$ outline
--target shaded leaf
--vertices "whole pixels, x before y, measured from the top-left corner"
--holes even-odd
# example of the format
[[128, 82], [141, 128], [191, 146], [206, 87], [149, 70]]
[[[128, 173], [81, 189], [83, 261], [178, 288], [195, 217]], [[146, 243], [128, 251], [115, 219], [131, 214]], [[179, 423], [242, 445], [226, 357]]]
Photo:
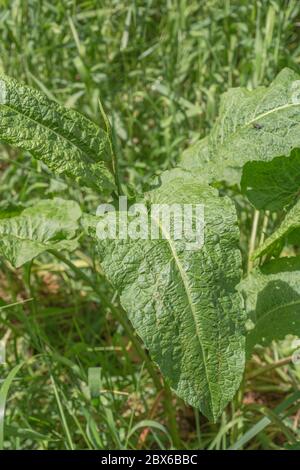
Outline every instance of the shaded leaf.
[[294, 149], [291, 153], [289, 157], [283, 156], [277, 157], [268, 162], [249, 162], [244, 166], [241, 182], [241, 188], [255, 208], [262, 210], [278, 211], [283, 209], [287, 206], [291, 205], [299, 194], [300, 188], [300, 149]]
[[[233, 397], [240, 383], [244, 366], [244, 317], [241, 296], [234, 290], [241, 276], [241, 257], [238, 247], [239, 235], [234, 204], [227, 198], [220, 198], [214, 189], [198, 183], [196, 178], [184, 176], [174, 172], [161, 187], [147, 194], [146, 200], [150, 210], [151, 204], [205, 204], [205, 242], [203, 248], [195, 251], [185, 249], [187, 239], [176, 240], [158, 239], [123, 239], [99, 240], [98, 245], [102, 268], [120, 295], [120, 300], [137, 332], [144, 342], [152, 357], [168, 380], [174, 391], [188, 403], [199, 408], [210, 419], [216, 420], [225, 406]], [[159, 225], [157, 219], [152, 222]]]
[[247, 354], [250, 355], [253, 349], [256, 344], [267, 346], [274, 340], [279, 340], [284, 339], [286, 335], [290, 334], [300, 336], [300, 257], [293, 257], [291, 258], [281, 258], [270, 262], [255, 270], [246, 278], [240, 283], [239, 288], [245, 299], [246, 308], [249, 318], [251, 318], [255, 326], [249, 333], [247, 337]]

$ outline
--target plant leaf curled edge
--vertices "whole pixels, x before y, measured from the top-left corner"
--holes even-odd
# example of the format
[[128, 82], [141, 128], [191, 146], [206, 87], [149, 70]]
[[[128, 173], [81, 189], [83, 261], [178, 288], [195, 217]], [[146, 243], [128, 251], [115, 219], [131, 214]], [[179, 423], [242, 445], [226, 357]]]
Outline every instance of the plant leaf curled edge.
[[286, 335], [290, 334], [300, 336], [300, 316], [299, 312], [300, 300], [300, 256], [288, 258], [284, 257], [270, 262], [256, 269], [241, 282], [238, 288], [245, 298], [246, 302], [246, 308], [248, 316], [254, 322], [254, 328], [250, 330], [247, 336], [247, 356], [251, 356], [254, 346], [258, 344], [266, 347], [274, 340], [279, 340], [284, 339]]

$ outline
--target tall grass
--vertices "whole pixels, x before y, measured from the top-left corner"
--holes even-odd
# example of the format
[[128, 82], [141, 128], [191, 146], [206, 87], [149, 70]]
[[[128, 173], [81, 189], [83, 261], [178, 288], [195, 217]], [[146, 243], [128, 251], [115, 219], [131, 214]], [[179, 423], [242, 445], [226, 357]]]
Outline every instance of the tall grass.
[[[65, 0], [43, 1], [1, 0], [0, 5], [0, 70], [43, 91], [51, 98], [78, 109], [104, 126], [98, 104], [100, 99], [114, 126], [122, 183], [146, 189], [154, 175], [175, 165], [181, 153], [189, 144], [205, 134], [216, 117], [220, 94], [230, 87], [241, 85], [251, 87], [268, 83], [284, 65], [299, 71], [299, 43], [300, 5], [297, 1], [249, 1], [121, 0]], [[233, 445], [262, 418], [297, 387], [300, 370], [288, 364], [278, 368], [281, 358], [289, 354], [289, 345], [285, 343], [262, 351], [250, 363], [242, 389], [216, 425], [210, 424], [195, 411], [167, 392], [154, 387], [154, 381], [147, 367], [147, 354], [142, 360], [125, 325], [115, 319], [113, 308], [119, 309], [115, 293], [103, 283], [100, 269], [94, 258], [94, 247], [85, 240], [80, 249], [68, 261], [46, 254], [24, 269], [14, 270], [2, 260], [0, 266], [0, 332], [7, 346], [7, 364], [0, 366], [5, 412], [3, 447], [10, 449], [105, 449], [168, 448], [172, 447], [225, 449]], [[53, 177], [44, 165], [33, 161], [22, 153], [2, 147], [0, 155], [0, 201], [6, 199], [23, 204], [39, 198], [59, 194], [68, 195], [92, 210], [99, 202], [94, 194]], [[279, 422], [272, 414], [267, 427], [260, 427], [260, 433], [252, 432], [248, 448], [281, 448], [291, 441], [289, 431], [300, 438], [298, 428], [298, 408], [294, 409]], [[251, 228], [252, 212], [241, 204], [243, 230], [247, 234]], [[254, 376], [252, 369], [258, 365], [264, 370], [265, 362], [276, 366]], [[23, 366], [11, 382], [9, 372], [23, 361]]]

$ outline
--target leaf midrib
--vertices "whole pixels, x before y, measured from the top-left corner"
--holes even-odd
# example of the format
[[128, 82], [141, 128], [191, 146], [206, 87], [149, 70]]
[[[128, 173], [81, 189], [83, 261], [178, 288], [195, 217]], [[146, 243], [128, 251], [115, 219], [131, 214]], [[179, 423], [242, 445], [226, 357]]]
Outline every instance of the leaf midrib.
[[173, 256], [183, 284], [190, 309], [194, 321], [196, 333], [202, 354], [205, 373], [207, 383], [210, 397], [211, 410], [213, 415], [214, 415], [213, 395], [210, 386], [210, 382], [208, 376], [208, 369], [206, 359], [206, 357], [202, 343], [201, 337], [199, 332], [196, 320], [196, 312], [194, 308], [194, 303], [192, 299], [189, 291], [188, 280], [186, 276], [185, 272], [179, 259], [177, 253], [175, 246], [171, 242], [170, 238], [168, 238], [162, 226], [159, 221], [151, 214], [152, 219], [156, 222], [161, 231], [165, 235], [165, 239], [170, 249]]
[[49, 132], [49, 131], [58, 136], [60, 138], [70, 143], [75, 149], [80, 151], [80, 153], [85, 155], [90, 163], [95, 163], [95, 161], [90, 156], [71, 140], [67, 137], [64, 135], [59, 133], [50, 127], [48, 127], [44, 124], [38, 121], [32, 117], [27, 115], [27, 114], [12, 106], [7, 104], [1, 104], [1, 106], [11, 110], [19, 114], [23, 117], [33, 122], [39, 126], [45, 129]]
[[230, 133], [230, 135], [225, 138], [221, 141], [221, 145], [222, 144], [228, 139], [229, 140], [231, 139], [242, 130], [247, 128], [249, 126], [269, 115], [273, 113], [275, 113], [284, 109], [288, 109], [288, 108], [296, 106], [300, 106], [300, 104], [298, 103], [290, 103], [274, 108], [264, 113], [258, 115], [249, 121], [246, 122], [242, 125], [237, 127], [234, 132]]

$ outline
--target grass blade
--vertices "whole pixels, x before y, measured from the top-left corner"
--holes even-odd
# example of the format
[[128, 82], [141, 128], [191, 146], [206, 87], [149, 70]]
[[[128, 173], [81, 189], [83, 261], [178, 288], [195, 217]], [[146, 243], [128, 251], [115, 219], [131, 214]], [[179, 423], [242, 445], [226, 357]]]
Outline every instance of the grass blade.
[[61, 418], [62, 424], [65, 431], [68, 443], [71, 450], [75, 450], [75, 447], [71, 437], [70, 431], [67, 422], [63, 409], [63, 408], [59, 395], [55, 381], [52, 375], [51, 376], [51, 380], [53, 387], [54, 392], [58, 407]]
[[[272, 422], [271, 418], [264, 417], [242, 436], [234, 445], [229, 448], [229, 450], [237, 450], [241, 448], [249, 441], [254, 437]], [[279, 405], [274, 409], [273, 414], [278, 415], [289, 407], [293, 403], [300, 398], [300, 391], [297, 391], [285, 400]]]
[[0, 450], [3, 450], [4, 442], [4, 426], [5, 412], [8, 393], [11, 385], [15, 377], [24, 363], [22, 361], [22, 363], [16, 366], [12, 369], [3, 383], [0, 390]]

